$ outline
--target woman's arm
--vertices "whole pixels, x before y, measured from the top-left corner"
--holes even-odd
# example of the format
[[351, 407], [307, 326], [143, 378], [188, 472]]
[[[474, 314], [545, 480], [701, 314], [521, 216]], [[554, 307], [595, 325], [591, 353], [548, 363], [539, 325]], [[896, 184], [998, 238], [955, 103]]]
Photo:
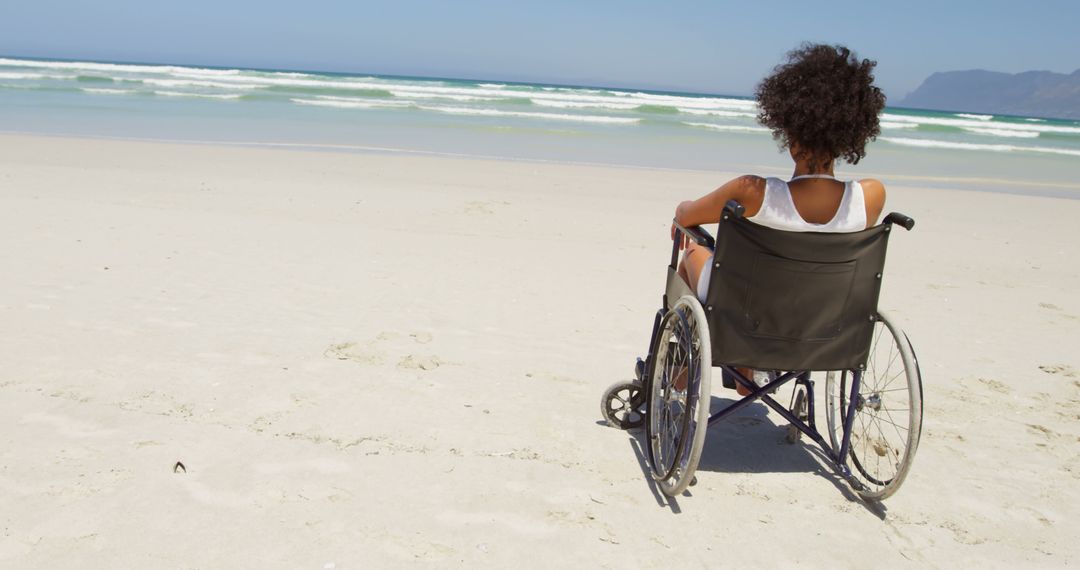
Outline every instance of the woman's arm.
[[746, 175], [734, 179], [699, 199], [680, 203], [676, 209], [674, 220], [684, 227], [696, 226], [719, 222], [725, 205], [730, 200], [734, 199], [744, 206], [746, 217], [755, 215], [759, 210], [763, 201], [765, 180], [761, 177], [750, 175]]

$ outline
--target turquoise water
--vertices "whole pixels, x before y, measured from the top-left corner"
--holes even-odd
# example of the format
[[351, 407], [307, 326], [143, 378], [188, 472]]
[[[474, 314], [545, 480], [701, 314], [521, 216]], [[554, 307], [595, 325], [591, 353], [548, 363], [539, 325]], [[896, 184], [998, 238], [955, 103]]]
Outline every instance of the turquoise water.
[[[765, 129], [755, 123], [756, 107], [751, 99], [728, 96], [428, 78], [0, 58], [0, 130], [7, 132], [192, 141], [258, 145], [293, 145], [347, 151], [419, 152], [470, 156], [784, 174], [790, 167]], [[882, 133], [860, 166], [843, 168], [850, 173], [992, 190], [1080, 196], [1080, 122], [888, 108], [882, 117]]]

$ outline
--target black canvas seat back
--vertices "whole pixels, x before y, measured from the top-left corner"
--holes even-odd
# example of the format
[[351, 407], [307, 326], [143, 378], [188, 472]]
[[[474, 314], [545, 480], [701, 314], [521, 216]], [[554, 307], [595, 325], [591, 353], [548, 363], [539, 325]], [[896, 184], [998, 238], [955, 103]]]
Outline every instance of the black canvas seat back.
[[868, 357], [891, 224], [884, 224], [862, 231], [850, 233], [788, 232], [765, 227], [731, 215], [718, 225], [714, 262], [705, 306], [710, 328], [713, 365], [723, 364], [763, 369], [796, 370], [838, 370], [864, 367]]

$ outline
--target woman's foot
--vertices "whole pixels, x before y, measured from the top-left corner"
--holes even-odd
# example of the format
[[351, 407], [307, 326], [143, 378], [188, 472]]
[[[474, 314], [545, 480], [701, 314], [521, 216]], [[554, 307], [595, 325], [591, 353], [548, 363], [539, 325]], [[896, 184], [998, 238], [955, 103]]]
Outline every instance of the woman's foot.
[[[745, 396], [750, 395], [752, 391], [744, 386], [740, 383], [736, 381], [736, 389], [737, 393], [741, 396]], [[749, 368], [736, 368], [736, 370], [746, 378], [751, 380], [753, 383], [753, 370]]]

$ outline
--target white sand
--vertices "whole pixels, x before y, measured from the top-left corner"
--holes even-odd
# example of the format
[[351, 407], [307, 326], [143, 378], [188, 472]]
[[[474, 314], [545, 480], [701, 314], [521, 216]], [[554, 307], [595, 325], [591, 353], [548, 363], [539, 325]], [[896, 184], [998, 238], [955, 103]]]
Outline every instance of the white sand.
[[902, 321], [920, 354], [925, 380], [925, 433], [909, 479], [880, 517], [862, 504], [802, 446], [785, 446], [778, 416], [757, 409], [711, 431], [693, 494], [668, 505], [651, 489], [629, 433], [599, 425], [598, 398], [607, 384], [630, 378], [634, 358], [643, 353], [663, 284], [669, 214], [678, 200], [698, 195], [725, 179], [725, 174], [8, 136], [0, 136], [0, 566], [5, 568], [536, 567], [857, 566], [1064, 566], [1078, 563], [1080, 392], [1080, 266], [1076, 261], [1080, 201], [892, 186], [889, 205], [918, 219], [915, 231], [893, 235], [882, 305]]

